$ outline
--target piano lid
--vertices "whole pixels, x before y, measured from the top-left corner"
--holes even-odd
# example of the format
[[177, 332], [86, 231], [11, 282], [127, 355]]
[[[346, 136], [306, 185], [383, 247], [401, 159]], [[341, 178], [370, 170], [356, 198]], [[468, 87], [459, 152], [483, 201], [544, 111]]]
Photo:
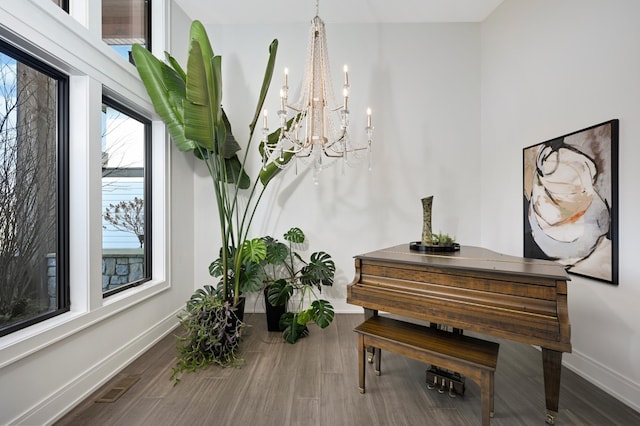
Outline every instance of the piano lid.
[[566, 281], [570, 280], [564, 266], [556, 262], [538, 259], [525, 258], [498, 253], [481, 247], [467, 246], [461, 246], [459, 251], [451, 252], [430, 252], [426, 253], [410, 250], [408, 243], [360, 255], [355, 256], [356, 259], [383, 261], [387, 262], [418, 265], [449, 269], [455, 269], [478, 272], [507, 273], [530, 277], [534, 276]]

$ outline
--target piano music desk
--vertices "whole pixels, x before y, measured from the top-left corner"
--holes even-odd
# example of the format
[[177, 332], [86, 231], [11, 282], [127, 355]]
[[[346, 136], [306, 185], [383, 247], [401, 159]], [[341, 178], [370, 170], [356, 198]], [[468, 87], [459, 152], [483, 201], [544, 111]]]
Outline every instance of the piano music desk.
[[367, 355], [367, 347], [375, 347], [375, 367], [376, 375], [380, 374], [381, 355], [380, 350], [384, 349], [416, 360], [461, 373], [478, 384], [481, 390], [482, 412], [482, 425], [488, 426], [493, 413], [494, 374], [497, 363], [499, 344], [463, 335], [448, 332], [380, 316], [375, 316], [365, 321], [354, 329], [358, 336], [359, 391], [365, 393], [365, 367]]

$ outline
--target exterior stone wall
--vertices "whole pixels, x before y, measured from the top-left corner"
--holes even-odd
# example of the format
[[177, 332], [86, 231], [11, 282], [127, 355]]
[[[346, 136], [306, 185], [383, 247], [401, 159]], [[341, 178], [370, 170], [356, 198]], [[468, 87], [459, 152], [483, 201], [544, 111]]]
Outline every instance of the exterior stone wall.
[[144, 277], [143, 262], [144, 259], [142, 254], [138, 255], [104, 254], [102, 260], [102, 291], [105, 292], [129, 283], [137, 281]]
[[[127, 254], [119, 253], [104, 253], [102, 260], [102, 291], [105, 292], [116, 288], [126, 284], [140, 280], [144, 277], [144, 255], [135, 253]], [[50, 308], [55, 309], [57, 306], [57, 277], [56, 258], [54, 254], [49, 254], [46, 259], [47, 265], [47, 283]]]

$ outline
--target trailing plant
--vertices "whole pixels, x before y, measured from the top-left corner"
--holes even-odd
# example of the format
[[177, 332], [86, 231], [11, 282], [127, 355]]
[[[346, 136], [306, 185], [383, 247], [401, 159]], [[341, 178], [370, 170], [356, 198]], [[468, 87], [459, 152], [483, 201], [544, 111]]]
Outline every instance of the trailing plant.
[[205, 368], [213, 363], [223, 367], [240, 366], [244, 360], [237, 355], [240, 339], [241, 330], [245, 324], [237, 317], [235, 309], [229, 302], [221, 300], [216, 293], [216, 289], [209, 284], [200, 289], [196, 290], [187, 302], [184, 310], [179, 316], [180, 323], [184, 330], [184, 336], [177, 336], [177, 348], [179, 355], [176, 366], [172, 370], [171, 378], [176, 385], [180, 380], [181, 375], [186, 371], [192, 372], [200, 368]]
[[288, 312], [283, 313], [280, 319], [280, 328], [283, 332], [283, 339], [289, 343], [293, 343], [309, 334], [308, 323], [313, 322], [321, 328], [327, 328], [334, 319], [334, 309], [330, 302], [319, 298], [323, 286], [332, 286], [335, 273], [335, 264], [330, 255], [324, 251], [313, 252], [307, 262], [295, 249], [305, 242], [305, 235], [301, 229], [293, 227], [283, 235], [286, 244], [268, 236], [263, 238], [267, 249], [265, 258], [262, 262], [266, 282], [268, 287], [267, 298], [271, 305], [276, 306], [293, 303]]

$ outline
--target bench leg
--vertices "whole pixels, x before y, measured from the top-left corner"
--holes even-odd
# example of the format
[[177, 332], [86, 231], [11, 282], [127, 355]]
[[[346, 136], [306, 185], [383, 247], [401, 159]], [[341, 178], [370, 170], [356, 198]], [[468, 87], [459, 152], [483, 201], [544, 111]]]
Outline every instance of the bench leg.
[[381, 374], [381, 349], [379, 348], [374, 348], [375, 356], [374, 355], [375, 363], [375, 374], [378, 376], [382, 375]]
[[493, 394], [492, 390], [493, 386], [493, 374], [487, 371], [483, 371], [481, 374], [480, 384], [481, 392], [481, 410], [482, 426], [490, 426], [490, 418], [492, 417], [493, 407]]
[[494, 417], [495, 410], [494, 407], [494, 398], [495, 380], [495, 376], [493, 372], [489, 373], [490, 383], [490, 417]]
[[360, 334], [358, 336], [358, 361], [359, 383], [359, 390], [361, 394], [365, 393], [365, 365], [367, 356], [366, 355], [367, 350], [364, 339], [364, 335]]

